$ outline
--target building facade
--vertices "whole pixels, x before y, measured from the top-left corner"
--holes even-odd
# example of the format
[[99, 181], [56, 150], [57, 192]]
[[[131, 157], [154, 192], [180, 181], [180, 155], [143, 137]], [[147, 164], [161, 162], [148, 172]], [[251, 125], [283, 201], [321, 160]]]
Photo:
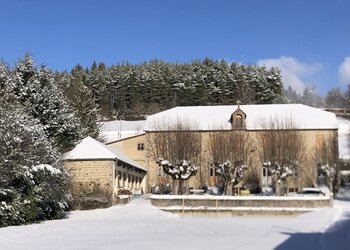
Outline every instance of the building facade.
[[[317, 186], [322, 178], [320, 169], [324, 166], [331, 166], [336, 172], [338, 167], [338, 136], [337, 132], [338, 128], [335, 114], [300, 104], [284, 104], [282, 105], [244, 105], [197, 107], [177, 107], [148, 117], [145, 125], [146, 143], [145, 163], [148, 170], [148, 181], [149, 191], [152, 187], [168, 185], [172, 187], [172, 180], [162, 172], [162, 168], [156, 163], [156, 158], [163, 158], [171, 161], [183, 159], [190, 160], [197, 165], [199, 169], [198, 173], [187, 182], [187, 189], [197, 189], [206, 186], [213, 186], [221, 184], [215, 166], [215, 162], [228, 160], [245, 164], [249, 167], [242, 185], [251, 190], [260, 190], [264, 187], [272, 187], [280, 194], [299, 191], [303, 187]], [[271, 174], [271, 165], [285, 167], [290, 170], [294, 166], [297, 170], [281, 181]]]

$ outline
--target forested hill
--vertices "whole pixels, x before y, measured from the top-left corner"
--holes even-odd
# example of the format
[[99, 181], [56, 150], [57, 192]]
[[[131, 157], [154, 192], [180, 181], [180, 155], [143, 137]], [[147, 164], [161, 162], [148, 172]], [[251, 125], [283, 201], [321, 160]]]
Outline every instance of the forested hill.
[[74, 109], [82, 109], [84, 105], [79, 102], [94, 102], [102, 119], [128, 118], [152, 114], [175, 106], [202, 105], [220, 105], [235, 104], [238, 99], [244, 104], [254, 104], [277, 103], [282, 102], [283, 86], [279, 70], [275, 68], [268, 69], [251, 65], [246, 66], [236, 63], [229, 64], [224, 61], [217, 61], [207, 59], [194, 61], [191, 63], [168, 63], [156, 60], [134, 65], [126, 63], [106, 67], [103, 63], [94, 63], [88, 68], [83, 68], [78, 65], [70, 72], [58, 72], [54, 75], [56, 81], [72, 104]]

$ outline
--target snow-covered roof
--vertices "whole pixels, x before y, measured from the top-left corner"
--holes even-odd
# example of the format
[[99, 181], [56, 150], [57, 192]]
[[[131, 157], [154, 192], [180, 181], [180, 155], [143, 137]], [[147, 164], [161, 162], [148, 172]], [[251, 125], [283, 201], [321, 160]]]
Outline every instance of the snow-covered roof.
[[108, 159], [112, 160], [117, 158], [116, 154], [109, 149], [104, 145], [96, 140], [90, 137], [87, 137], [81, 141], [74, 149], [64, 155], [64, 160], [77, 160], [98, 159], [102, 159], [106, 160]]
[[106, 122], [101, 122], [100, 125], [101, 125], [100, 130], [100, 135], [105, 139], [107, 143], [110, 142], [130, 137], [141, 134], [143, 133], [146, 120], [129, 121], [121, 120], [116, 120], [112, 121]]
[[[268, 104], [264, 105], [239, 105], [240, 109], [246, 114], [246, 126], [247, 130], [274, 129], [269, 127], [270, 121], [278, 121], [278, 123], [287, 123], [292, 121], [294, 127], [301, 129], [337, 129], [338, 126], [335, 114], [323, 110], [300, 104]], [[231, 129], [231, 124], [229, 121], [233, 112], [237, 110], [238, 105], [231, 105], [227, 106], [198, 106], [176, 107], [147, 117], [146, 124], [144, 130], [147, 131], [168, 130], [167, 126], [175, 124], [179, 121], [188, 124], [196, 130], [214, 130], [223, 129], [227, 130]]]
[[65, 160], [119, 160], [130, 165], [140, 169], [146, 171], [145, 169], [130, 159], [122, 153], [111, 148], [109, 148], [105, 145], [90, 137], [87, 137], [81, 141], [74, 149], [66, 153], [63, 158]]

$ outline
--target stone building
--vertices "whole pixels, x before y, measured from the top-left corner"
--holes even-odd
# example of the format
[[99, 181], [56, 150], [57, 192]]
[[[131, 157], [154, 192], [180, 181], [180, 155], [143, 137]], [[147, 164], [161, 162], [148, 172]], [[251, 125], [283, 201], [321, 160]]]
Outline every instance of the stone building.
[[101, 197], [109, 203], [110, 205], [116, 202], [118, 191], [122, 189], [128, 189], [133, 193], [142, 193], [143, 191], [142, 184], [147, 171], [141, 166], [130, 159], [121, 152], [107, 146], [90, 137], [86, 137], [72, 150], [64, 155], [64, 166], [70, 175], [71, 177], [72, 189], [72, 193], [74, 200], [80, 200], [82, 196], [87, 197]]
[[[268, 165], [276, 163], [281, 164], [284, 160], [297, 165], [298, 171], [293, 176], [289, 176], [282, 187], [282, 193], [299, 191], [302, 187], [314, 186], [318, 185], [319, 167], [326, 164], [338, 169], [338, 138], [337, 133], [338, 127], [335, 115], [329, 112], [300, 104], [271, 104], [269, 105], [246, 105], [178, 107], [149, 116], [144, 129], [145, 133], [145, 167], [148, 171], [148, 183], [149, 191], [151, 187], [171, 184], [171, 180], [163, 173], [161, 168], [156, 163], [156, 157], [176, 159], [175, 151], [183, 157], [186, 155], [200, 167], [196, 176], [190, 179], [187, 187], [196, 189], [205, 186], [217, 185], [219, 181], [213, 163], [216, 157], [223, 162], [225, 156], [220, 156], [220, 150], [216, 150], [213, 146], [213, 138], [221, 137], [222, 140], [231, 137], [231, 145], [226, 146], [222, 151], [234, 151], [243, 144], [246, 151], [242, 157], [233, 160], [240, 160], [249, 166], [248, 174], [244, 184], [247, 187], [257, 187], [261, 188], [274, 185], [268, 170]], [[179, 139], [186, 142], [187, 138], [192, 138], [193, 142], [179, 143]], [[175, 144], [180, 147], [170, 149]], [[171, 143], [164, 142], [171, 139]], [[197, 148], [193, 144], [198, 144]]]

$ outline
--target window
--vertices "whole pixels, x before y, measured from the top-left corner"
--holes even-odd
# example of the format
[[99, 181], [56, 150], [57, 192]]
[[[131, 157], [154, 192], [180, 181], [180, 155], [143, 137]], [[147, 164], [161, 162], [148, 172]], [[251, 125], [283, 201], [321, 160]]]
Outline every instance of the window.
[[238, 114], [235, 116], [235, 127], [240, 128], [244, 127], [243, 126], [243, 122], [242, 115]]
[[138, 143], [137, 146], [137, 150], [139, 151], [143, 151], [144, 149], [144, 143]]
[[212, 178], [213, 177], [218, 175], [216, 171], [215, 167], [211, 167], [209, 170], [209, 174]]
[[157, 169], [157, 176], [160, 177], [163, 175], [162, 167], [160, 166], [158, 166]]

